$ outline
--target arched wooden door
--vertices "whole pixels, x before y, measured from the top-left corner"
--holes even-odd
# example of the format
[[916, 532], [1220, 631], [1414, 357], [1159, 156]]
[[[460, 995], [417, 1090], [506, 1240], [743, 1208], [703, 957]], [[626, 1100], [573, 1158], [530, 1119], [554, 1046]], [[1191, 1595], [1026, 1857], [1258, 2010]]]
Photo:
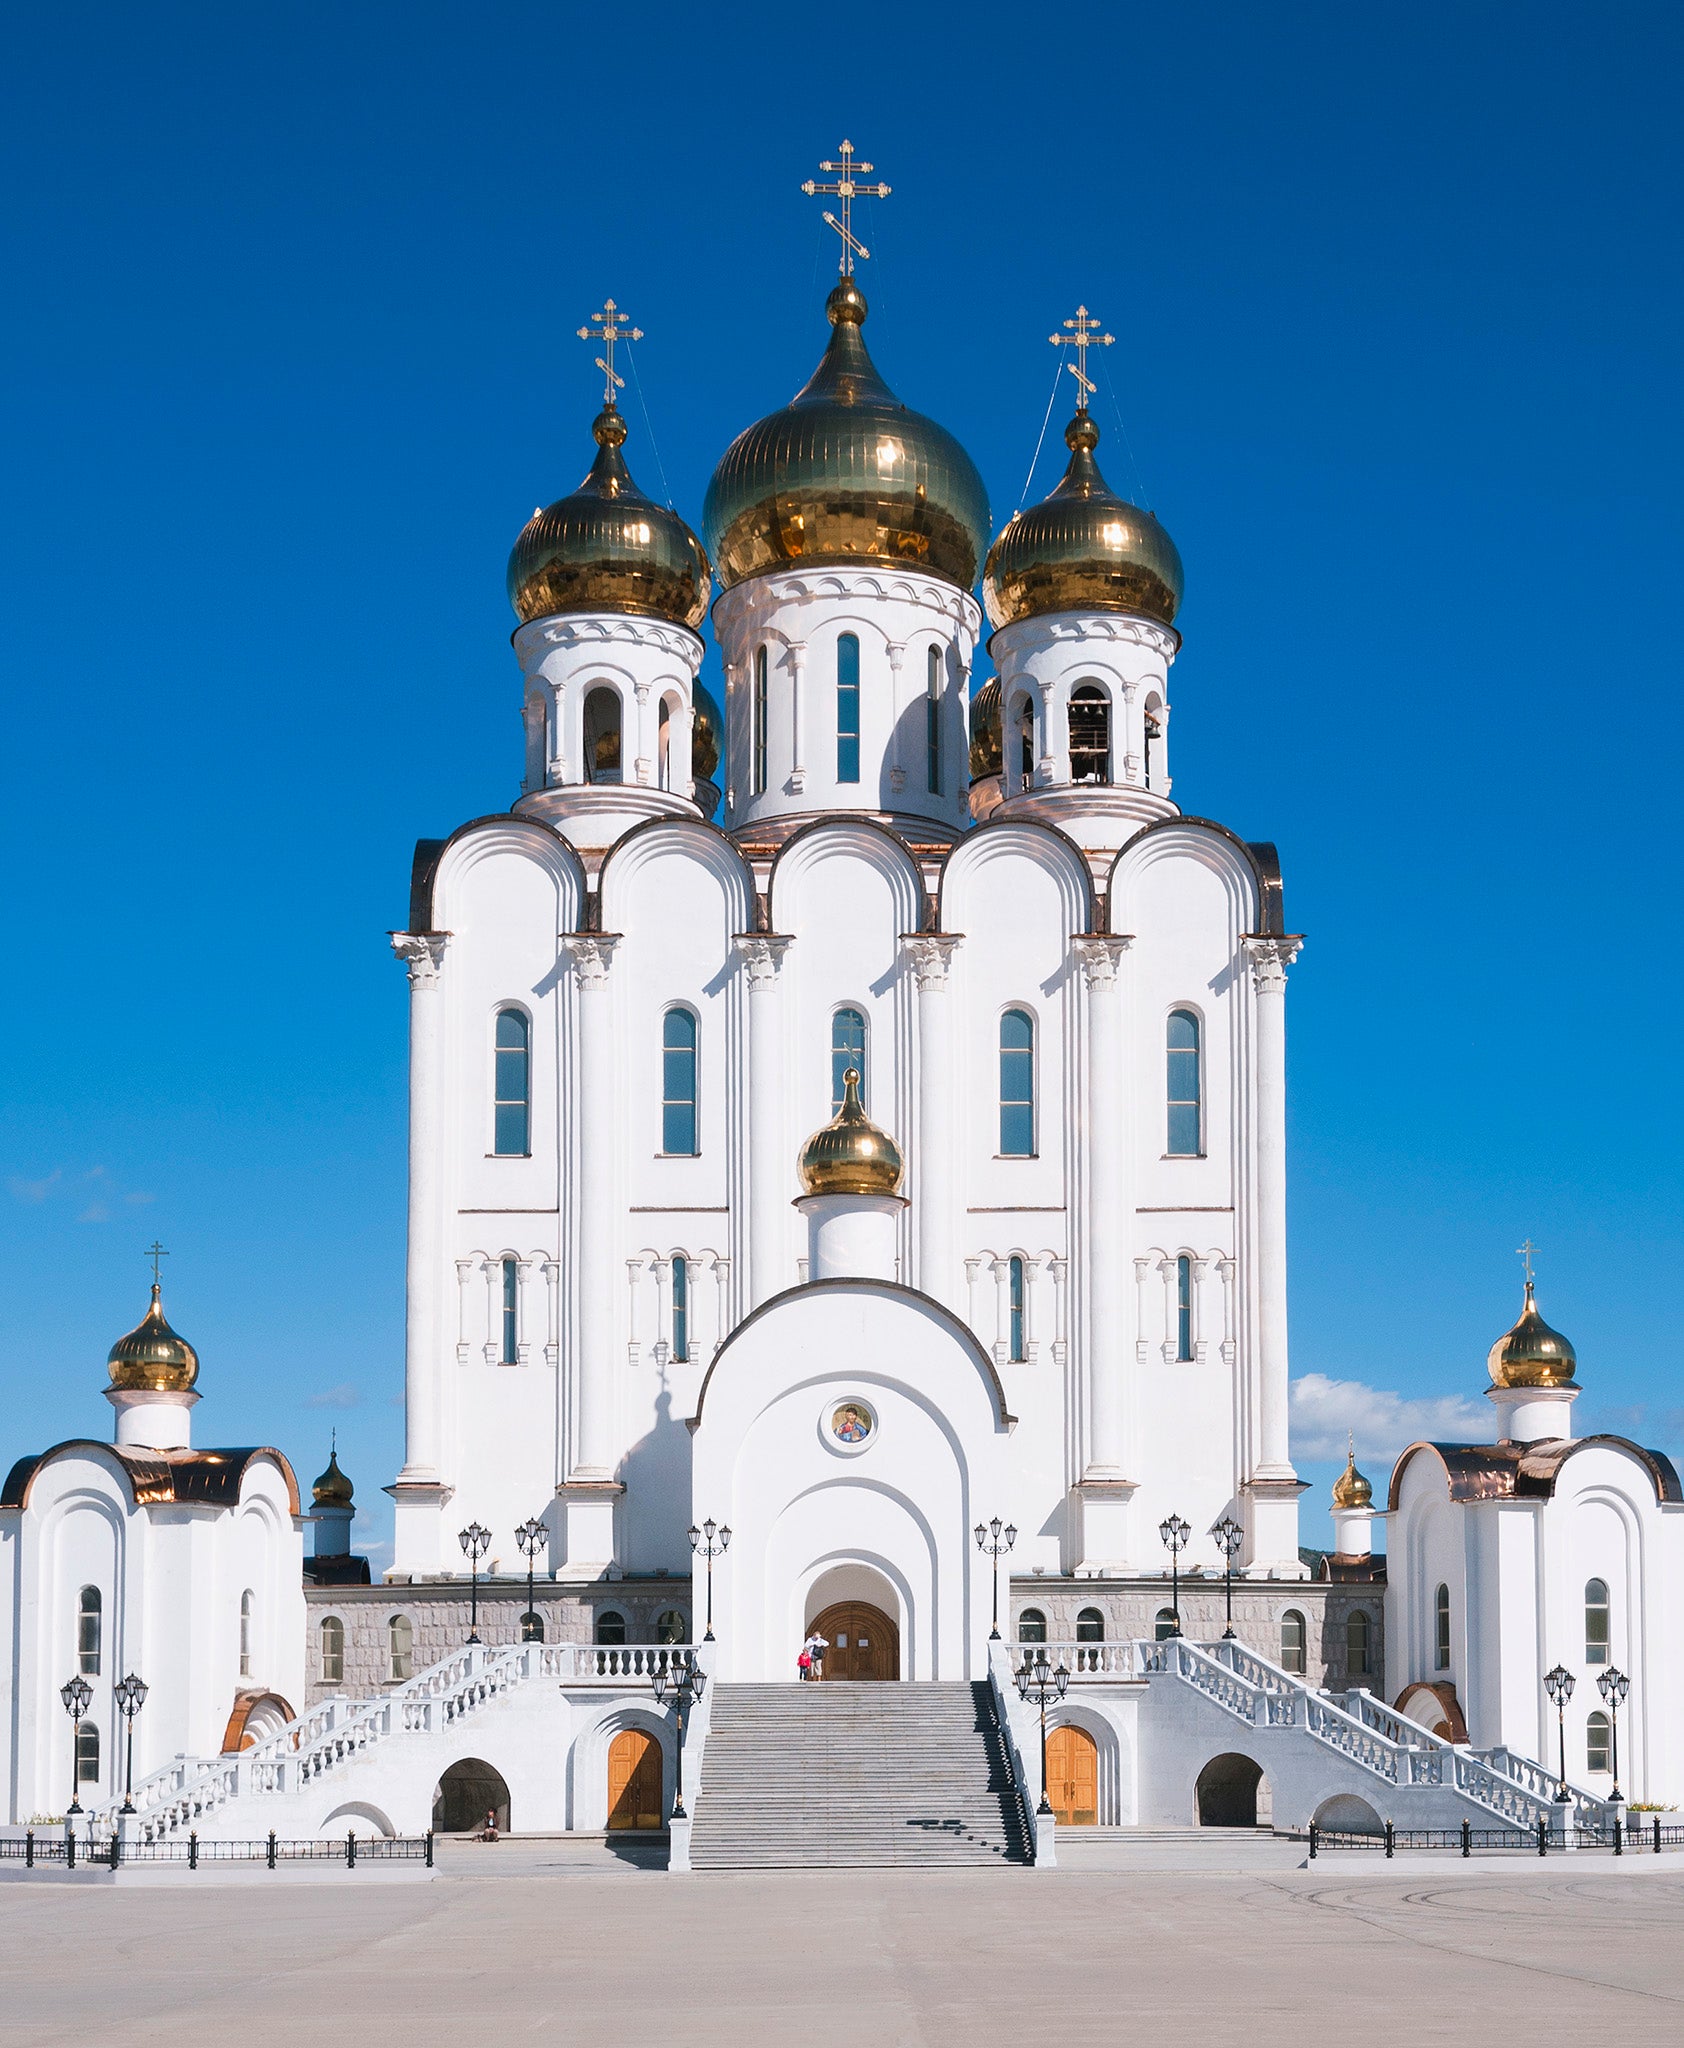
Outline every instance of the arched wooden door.
[[608, 1759], [608, 1829], [659, 1831], [665, 1824], [662, 1809], [662, 1751], [658, 1740], [646, 1730], [634, 1728], [620, 1731], [611, 1742]]
[[1047, 1795], [1060, 1826], [1097, 1824], [1097, 1748], [1094, 1740], [1083, 1728], [1067, 1725], [1049, 1731], [1047, 1738]]
[[900, 1650], [898, 1624], [878, 1607], [863, 1602], [847, 1601], [834, 1604], [821, 1612], [811, 1628], [828, 1642], [823, 1661], [823, 1675], [826, 1680], [873, 1681], [900, 1678]]

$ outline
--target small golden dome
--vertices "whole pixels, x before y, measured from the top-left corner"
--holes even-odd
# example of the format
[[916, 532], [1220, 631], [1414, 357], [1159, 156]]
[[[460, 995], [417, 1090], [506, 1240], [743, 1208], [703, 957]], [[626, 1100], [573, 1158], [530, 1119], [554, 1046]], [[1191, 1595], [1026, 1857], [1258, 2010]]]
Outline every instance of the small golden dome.
[[353, 1484], [337, 1465], [336, 1444], [330, 1451], [329, 1466], [313, 1485], [313, 1501], [316, 1506], [336, 1509], [352, 1507], [353, 1503]]
[[1002, 719], [1002, 692], [999, 677], [993, 677], [977, 691], [970, 704], [970, 748], [969, 771], [973, 783], [1000, 774], [1003, 768]]
[[821, 362], [806, 386], [783, 408], [749, 427], [732, 442], [714, 471], [703, 508], [703, 529], [722, 589], [788, 563], [842, 565], [872, 560], [897, 562], [971, 589], [991, 530], [985, 488], [973, 462], [958, 441], [936, 422], [904, 406], [881, 380], [860, 332], [868, 307], [856, 280], [847, 276], [832, 290], [825, 309], [833, 330]]
[[112, 1387], [157, 1392], [190, 1390], [196, 1381], [199, 1363], [195, 1348], [170, 1327], [161, 1308], [161, 1286], [153, 1283], [150, 1306], [140, 1325], [114, 1343], [108, 1355], [108, 1372]]
[[867, 1118], [859, 1097], [859, 1073], [851, 1067], [845, 1072], [843, 1105], [834, 1120], [813, 1134], [801, 1150], [799, 1169], [805, 1192], [810, 1195], [850, 1194], [883, 1196], [897, 1194], [903, 1174], [902, 1154], [892, 1138]]
[[1370, 1481], [1354, 1467], [1354, 1442], [1349, 1448], [1347, 1465], [1344, 1471], [1335, 1482], [1332, 1491], [1332, 1505], [1334, 1509], [1368, 1508], [1372, 1502], [1373, 1490]]
[[992, 545], [984, 572], [983, 597], [989, 621], [995, 629], [1032, 616], [1064, 612], [1127, 612], [1172, 625], [1181, 600], [1184, 582], [1181, 560], [1170, 536], [1151, 513], [1131, 505], [1111, 491], [1093, 458], [1100, 431], [1085, 411], [1071, 421], [1064, 436], [1072, 454], [1063, 478], [1046, 500], [1015, 515]]
[[592, 424], [599, 451], [586, 478], [574, 492], [534, 515], [518, 537], [508, 563], [507, 586], [510, 601], [523, 623], [554, 614], [585, 611], [659, 617], [695, 629], [706, 615], [710, 591], [709, 563], [694, 533], [676, 513], [649, 500], [637, 489], [621, 453], [627, 430], [623, 416], [609, 404]]
[[1576, 1357], [1570, 1341], [1544, 1323], [1536, 1308], [1533, 1281], [1526, 1279], [1523, 1311], [1512, 1329], [1491, 1347], [1486, 1363], [1494, 1386], [1514, 1388], [1549, 1388], [1574, 1384]]

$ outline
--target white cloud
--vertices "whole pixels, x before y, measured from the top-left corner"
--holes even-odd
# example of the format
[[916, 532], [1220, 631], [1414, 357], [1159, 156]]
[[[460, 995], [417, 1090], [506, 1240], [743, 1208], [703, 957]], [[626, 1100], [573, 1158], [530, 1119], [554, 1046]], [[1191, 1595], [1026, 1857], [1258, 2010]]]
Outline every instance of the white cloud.
[[360, 1404], [361, 1396], [359, 1391], [352, 1383], [342, 1382], [332, 1387], [309, 1396], [303, 1405], [312, 1409], [350, 1409]]
[[31, 1205], [38, 1205], [44, 1202], [62, 1177], [62, 1169], [54, 1169], [50, 1174], [40, 1179], [32, 1180], [18, 1176], [11, 1177], [8, 1182], [9, 1191], [18, 1201]]
[[78, 1220], [82, 1222], [102, 1223], [110, 1220], [110, 1211], [104, 1203], [96, 1202], [80, 1212]]
[[1494, 1419], [1488, 1404], [1456, 1395], [1408, 1397], [1354, 1380], [1338, 1380], [1312, 1372], [1292, 1381], [1290, 1392], [1293, 1455], [1307, 1461], [1345, 1459], [1347, 1431], [1354, 1435], [1359, 1464], [1366, 1458], [1377, 1464], [1392, 1460], [1408, 1443], [1421, 1439], [1477, 1443], [1492, 1441]]

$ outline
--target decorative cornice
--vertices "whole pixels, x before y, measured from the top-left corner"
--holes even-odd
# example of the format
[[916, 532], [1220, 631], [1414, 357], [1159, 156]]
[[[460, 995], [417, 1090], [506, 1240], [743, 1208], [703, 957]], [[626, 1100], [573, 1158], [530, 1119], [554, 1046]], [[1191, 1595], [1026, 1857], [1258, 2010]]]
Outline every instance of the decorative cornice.
[[682, 626], [646, 617], [616, 614], [569, 614], [534, 620], [516, 631], [513, 644], [525, 667], [530, 654], [542, 659], [542, 651], [555, 648], [596, 647], [617, 643], [657, 649], [685, 661], [693, 677], [699, 671], [705, 650], [700, 637]]
[[407, 966], [411, 988], [431, 988], [436, 985], [442, 958], [451, 934], [447, 932], [417, 934], [394, 932], [389, 935], [393, 953]]
[[582, 991], [598, 991], [605, 988], [614, 952], [620, 942], [621, 934], [575, 933], [560, 935], [560, 942], [572, 960], [575, 975]]
[[944, 618], [974, 642], [982, 630], [982, 609], [970, 594], [938, 578], [905, 569], [850, 569], [836, 565], [762, 573], [721, 593], [714, 606], [716, 633], [730, 631], [738, 622], [759, 620], [782, 604], [824, 599], [871, 602], [889, 600], [908, 603]]
[[793, 940], [789, 935], [760, 933], [734, 935], [732, 943], [743, 960], [748, 975], [751, 992], [762, 991], [775, 987], [785, 955]]
[[1281, 935], [1244, 934], [1241, 943], [1252, 970], [1254, 986], [1257, 994], [1279, 994], [1284, 992], [1287, 968], [1295, 961], [1302, 946], [1302, 935]]
[[1090, 934], [1073, 934], [1072, 943], [1089, 991], [1110, 989], [1116, 986], [1118, 967], [1122, 956], [1133, 944], [1133, 934]]
[[953, 953], [963, 939], [963, 934], [920, 933], [902, 935], [901, 939], [921, 992], [943, 990], [947, 987]]
[[1034, 645], [1072, 644], [1106, 642], [1144, 647], [1159, 655], [1167, 664], [1173, 662], [1181, 644], [1180, 634], [1146, 618], [1126, 614], [1071, 612], [1039, 615], [996, 629], [990, 643], [998, 661], [1020, 656]]

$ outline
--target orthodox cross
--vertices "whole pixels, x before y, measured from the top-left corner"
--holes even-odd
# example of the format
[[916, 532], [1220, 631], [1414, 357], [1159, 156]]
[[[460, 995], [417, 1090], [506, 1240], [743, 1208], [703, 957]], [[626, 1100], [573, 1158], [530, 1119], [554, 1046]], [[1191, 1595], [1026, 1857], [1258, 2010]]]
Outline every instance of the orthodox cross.
[[1100, 330], [1100, 325], [1084, 305], [1079, 305], [1076, 317], [1062, 322], [1065, 332], [1056, 332], [1048, 337], [1051, 345], [1072, 347], [1076, 353], [1076, 362], [1066, 364], [1078, 385], [1078, 412], [1087, 411], [1089, 397], [1096, 387], [1086, 374], [1087, 351], [1092, 346], [1112, 346], [1116, 336]]
[[1538, 1249], [1529, 1238], [1517, 1250], [1516, 1255], [1523, 1258], [1526, 1282], [1530, 1285], [1534, 1282], [1533, 1256]]
[[855, 160], [851, 142], [845, 139], [841, 146], [840, 160], [821, 160], [820, 170], [835, 174], [833, 181], [821, 182], [809, 179], [800, 187], [807, 196], [823, 194], [838, 196], [842, 205], [840, 218], [828, 210], [823, 213], [823, 221], [839, 234], [842, 246], [839, 274], [845, 277], [853, 274], [854, 258], [869, 259], [870, 251], [853, 234], [851, 226], [851, 207], [854, 199], [861, 196], [883, 198], [890, 196], [891, 188], [886, 182], [859, 183], [859, 174], [870, 174], [875, 167], [869, 162]]
[[599, 340], [604, 344], [604, 355], [595, 358], [596, 367], [605, 373], [604, 407], [614, 408], [616, 390], [624, 388], [624, 380], [614, 370], [615, 341], [623, 339], [629, 342], [643, 338], [643, 330], [628, 324], [613, 298], [607, 298], [602, 311], [591, 317], [590, 322], [577, 330], [578, 338], [588, 341]]
[[160, 1264], [162, 1257], [170, 1255], [159, 1241], [155, 1240], [153, 1245], [149, 1248], [147, 1255], [152, 1259], [154, 1278], [154, 1285], [161, 1285]]

